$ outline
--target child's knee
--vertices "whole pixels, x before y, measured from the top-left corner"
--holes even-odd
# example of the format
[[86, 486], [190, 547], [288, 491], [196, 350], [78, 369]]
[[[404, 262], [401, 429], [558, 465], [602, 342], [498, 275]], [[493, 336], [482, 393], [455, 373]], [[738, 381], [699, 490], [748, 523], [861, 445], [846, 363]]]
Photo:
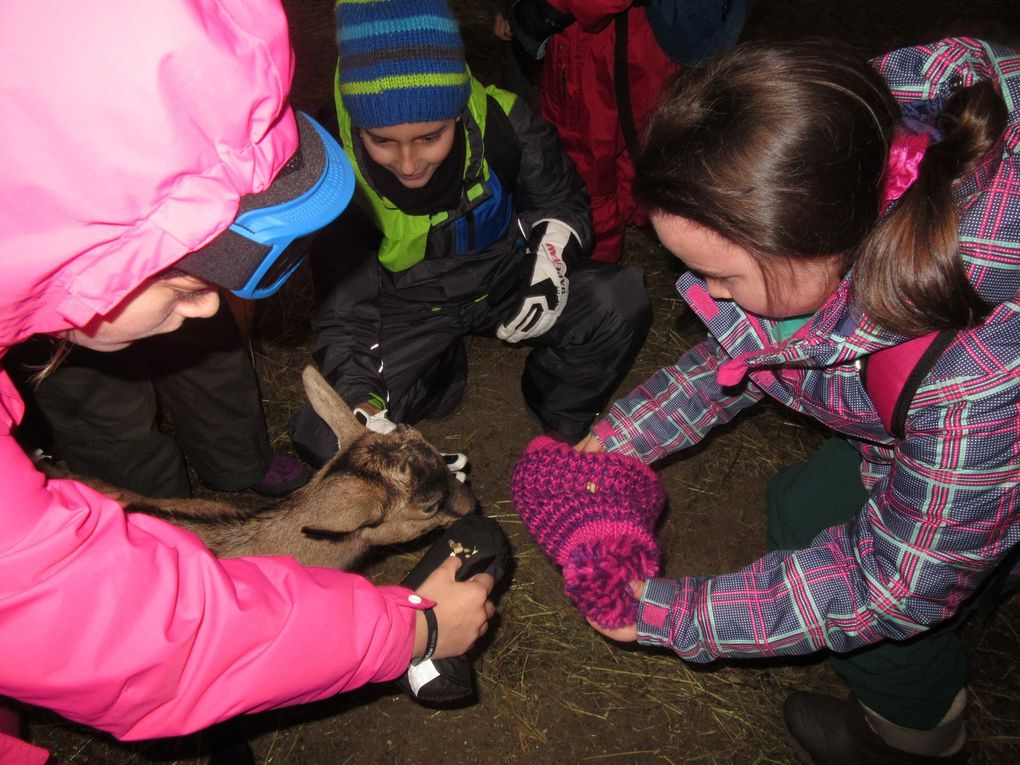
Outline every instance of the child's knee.
[[770, 483], [767, 492], [768, 521], [767, 538], [769, 549], [802, 549], [809, 546], [814, 537], [824, 529], [847, 521], [854, 517], [869, 497], [860, 479], [860, 456], [842, 437], [830, 438], [809, 460], [781, 470]]
[[801, 549], [806, 548], [815, 534], [812, 530], [806, 528], [797, 510], [800, 504], [797, 500], [794, 487], [797, 478], [804, 470], [805, 464], [801, 463], [783, 469], [769, 482], [766, 493], [767, 509], [766, 542], [768, 550], [787, 549]]
[[606, 266], [593, 271], [583, 284], [585, 311], [643, 334], [650, 324], [651, 317], [650, 301], [644, 283], [643, 271], [639, 268], [630, 267]]

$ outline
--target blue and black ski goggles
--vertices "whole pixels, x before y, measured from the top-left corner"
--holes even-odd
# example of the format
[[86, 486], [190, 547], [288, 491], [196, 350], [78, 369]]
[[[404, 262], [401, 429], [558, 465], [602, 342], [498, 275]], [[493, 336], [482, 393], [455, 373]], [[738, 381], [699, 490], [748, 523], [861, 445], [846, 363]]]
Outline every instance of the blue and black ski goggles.
[[235, 221], [206, 246], [190, 254], [175, 265], [178, 269], [230, 290], [239, 297], [249, 299], [265, 298], [275, 293], [300, 265], [315, 234], [339, 216], [348, 204], [354, 192], [355, 176], [349, 161], [336, 141], [325, 129], [306, 114], [298, 112], [299, 147], [265, 192], [243, 196]]

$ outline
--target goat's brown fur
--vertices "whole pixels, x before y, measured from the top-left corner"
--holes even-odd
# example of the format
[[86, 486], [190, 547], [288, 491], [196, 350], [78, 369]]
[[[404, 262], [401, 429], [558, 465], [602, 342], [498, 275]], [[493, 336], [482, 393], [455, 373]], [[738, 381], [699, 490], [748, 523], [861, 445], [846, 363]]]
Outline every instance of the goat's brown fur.
[[288, 555], [305, 564], [347, 569], [372, 547], [414, 540], [434, 529], [447, 526], [475, 509], [474, 495], [448, 471], [441, 455], [414, 429], [400, 424], [393, 433], [384, 435], [363, 428], [340, 397], [310, 364], [303, 372], [304, 389], [313, 407], [338, 437], [339, 451], [300, 490], [263, 508], [247, 510], [225, 502], [200, 499], [152, 499], [88, 478], [75, 478], [120, 501], [126, 511], [150, 514], [196, 532], [213, 552], [222, 557], [253, 555]]

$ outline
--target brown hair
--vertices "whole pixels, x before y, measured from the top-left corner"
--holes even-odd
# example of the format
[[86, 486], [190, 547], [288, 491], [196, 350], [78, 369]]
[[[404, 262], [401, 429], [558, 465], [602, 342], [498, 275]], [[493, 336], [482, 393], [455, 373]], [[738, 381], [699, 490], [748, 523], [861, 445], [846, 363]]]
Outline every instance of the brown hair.
[[840, 256], [846, 270], [853, 266], [855, 295], [865, 313], [878, 324], [901, 334], [917, 334], [943, 327], [964, 327], [982, 318], [988, 310], [967, 279], [959, 254], [951, 182], [971, 169], [1005, 130], [1006, 109], [991, 83], [981, 83], [952, 95], [937, 124], [946, 137], [926, 151], [917, 180], [885, 218], [880, 218], [881, 194], [887, 156], [901, 114], [885, 82], [858, 52], [832, 41], [807, 40], [790, 43], [749, 43], [738, 46], [707, 67], [682, 69], [652, 116], [636, 164], [634, 195], [648, 211], [680, 216], [712, 230], [749, 251], [771, 283], [770, 270], [782, 262]]
[[36, 366], [27, 367], [33, 370], [28, 380], [33, 386], [37, 387], [59, 367], [67, 358], [73, 347], [73, 342], [61, 337], [47, 336], [53, 345], [52, 352], [46, 361]]

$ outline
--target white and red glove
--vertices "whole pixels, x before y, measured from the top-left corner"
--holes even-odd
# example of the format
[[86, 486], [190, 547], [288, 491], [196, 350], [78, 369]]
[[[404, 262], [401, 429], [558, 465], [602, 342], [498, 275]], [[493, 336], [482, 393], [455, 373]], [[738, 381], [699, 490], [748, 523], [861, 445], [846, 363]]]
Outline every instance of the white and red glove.
[[564, 310], [569, 292], [569, 281], [567, 275], [567, 257], [579, 257], [580, 241], [576, 231], [564, 222], [553, 219], [544, 219], [537, 222], [532, 229], [528, 247], [534, 259], [530, 283], [524, 292], [515, 314], [500, 325], [495, 332], [498, 338], [510, 343], [540, 336], [551, 328]]

